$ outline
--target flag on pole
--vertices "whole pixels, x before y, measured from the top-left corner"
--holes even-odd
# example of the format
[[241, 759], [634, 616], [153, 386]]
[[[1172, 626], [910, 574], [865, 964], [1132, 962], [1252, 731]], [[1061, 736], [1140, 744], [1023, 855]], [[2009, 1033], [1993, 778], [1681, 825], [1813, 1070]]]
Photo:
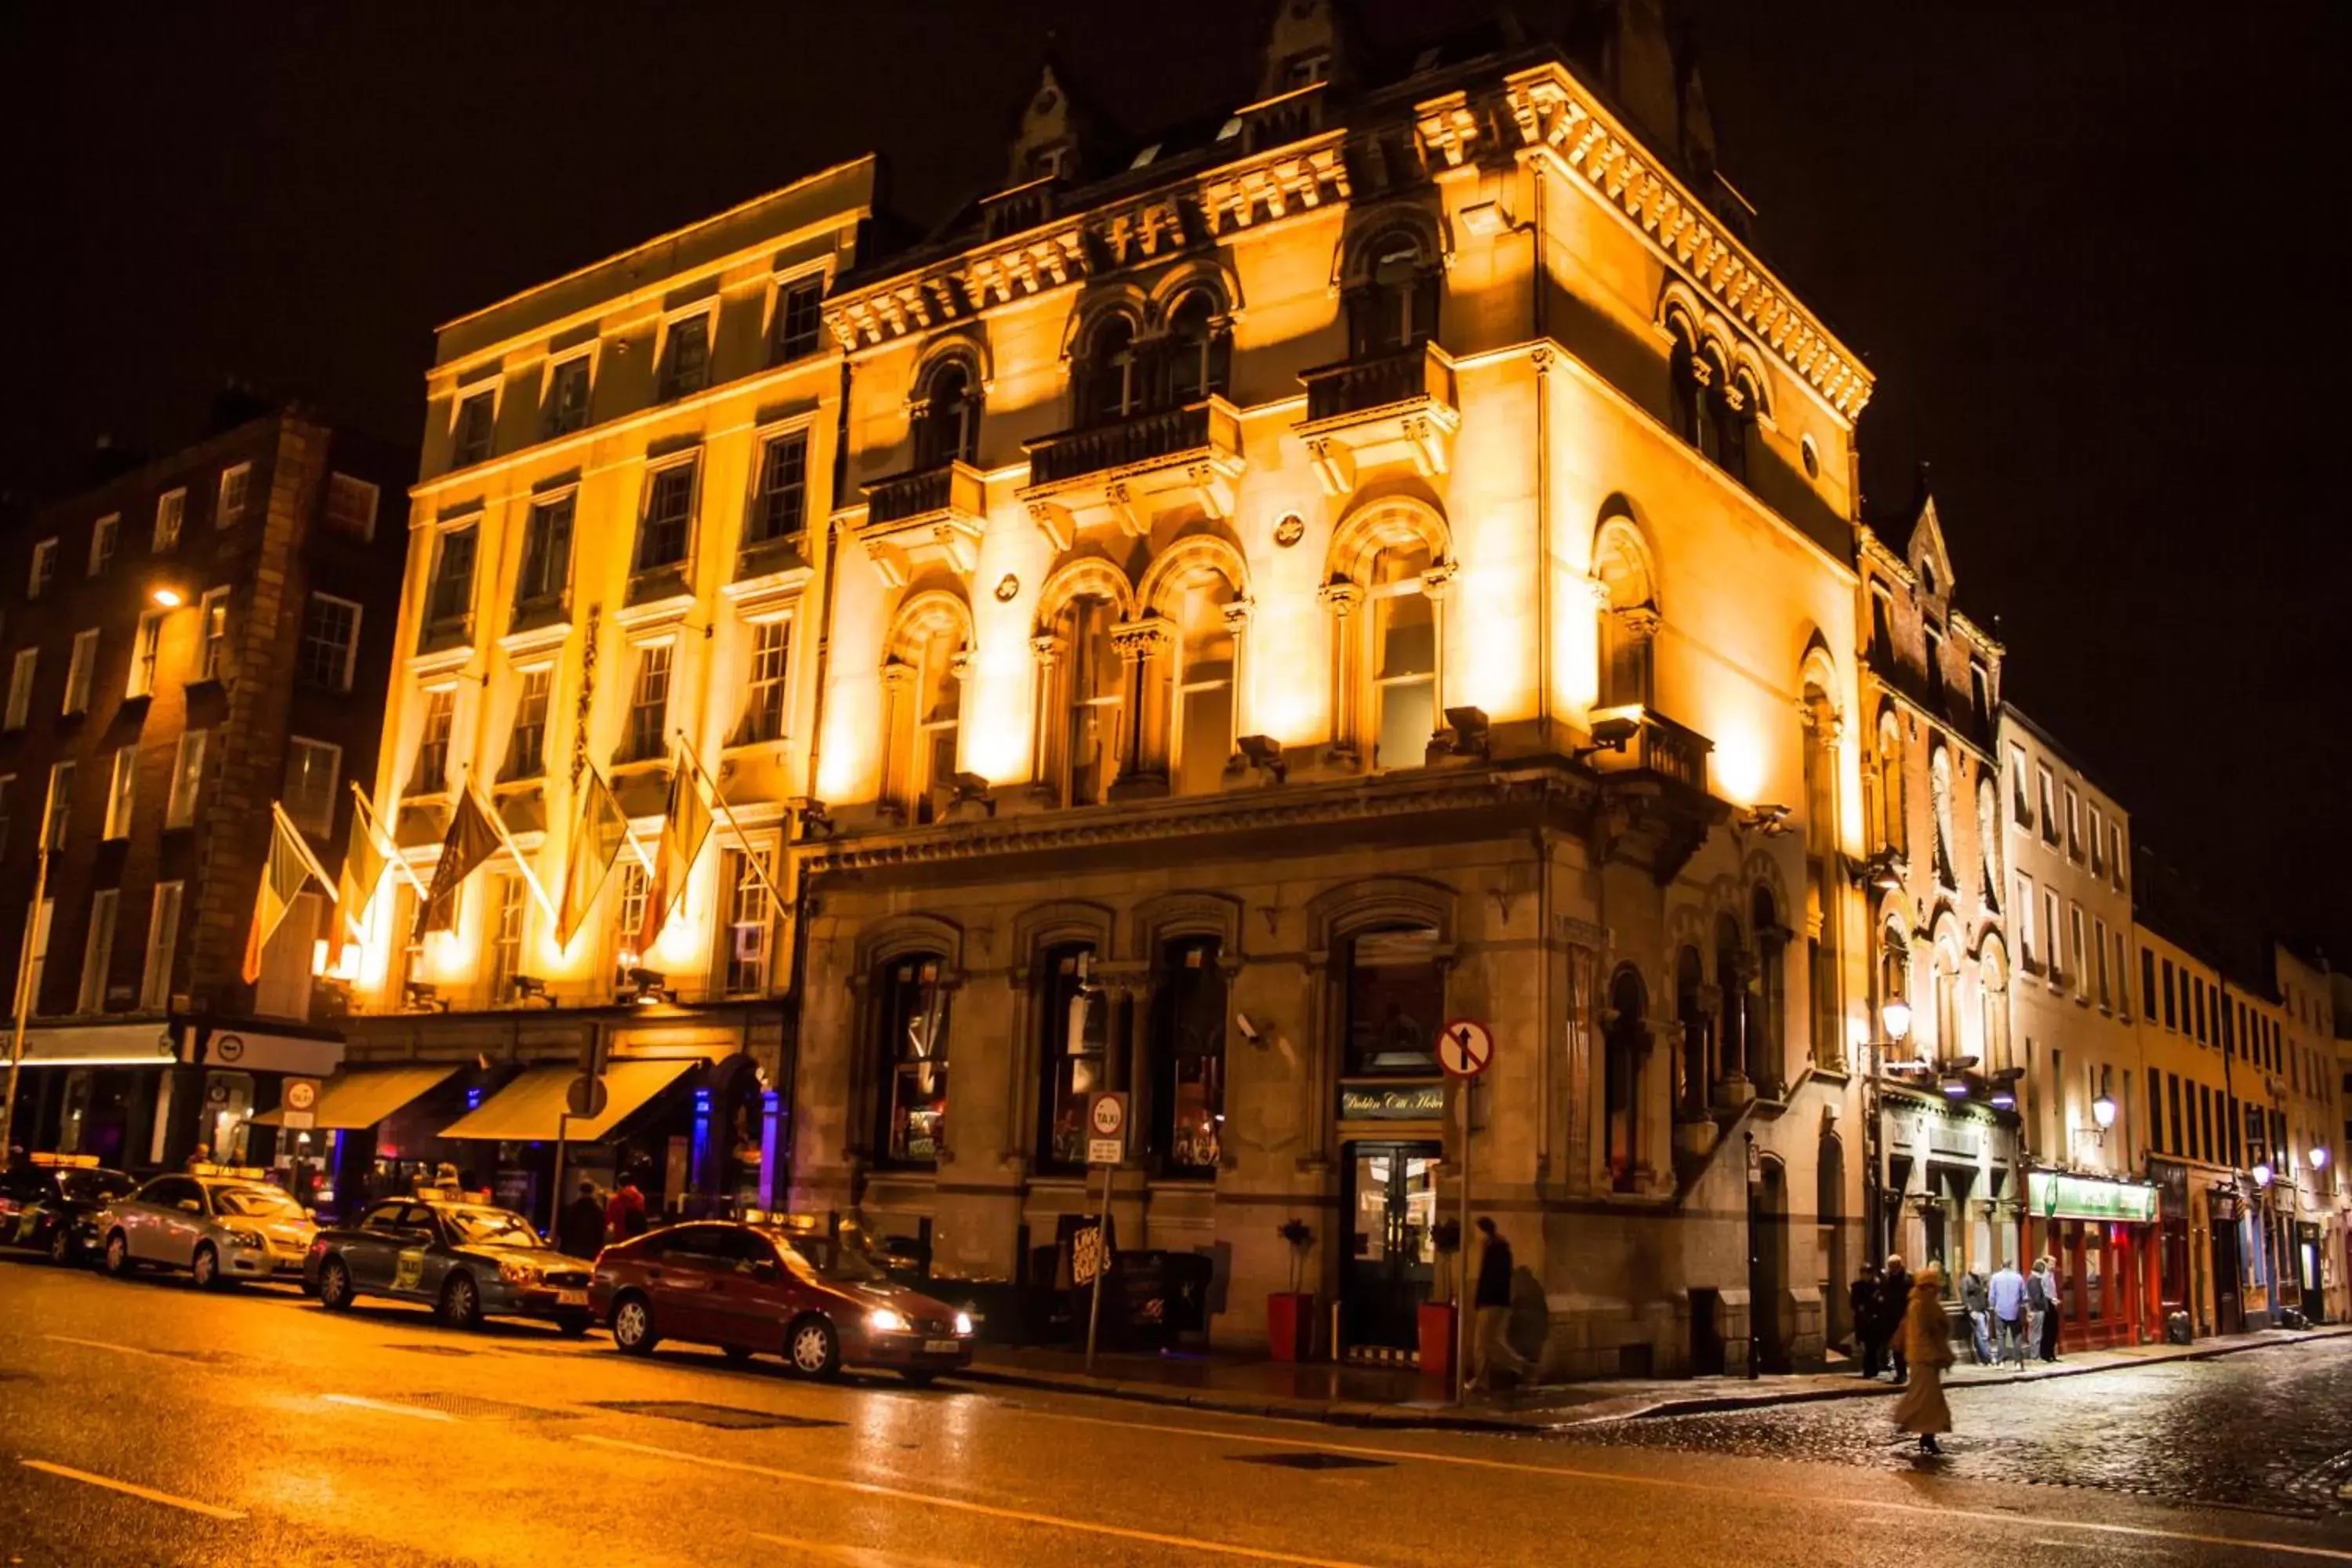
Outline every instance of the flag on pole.
[[363, 936], [367, 910], [388, 862], [375, 837], [363, 795], [360, 795], [352, 813], [339, 884], [339, 899], [342, 918], [340, 928], [344, 940], [336, 943], [337, 948]]
[[695, 782], [695, 773], [690, 767], [673, 765], [668, 801], [637, 943], [639, 953], [649, 953], [655, 946], [672, 906], [683, 893], [692, 867], [712, 826], [712, 816]]
[[585, 924], [595, 901], [629, 835], [629, 822], [602, 774], [591, 764], [585, 764], [579, 794], [579, 810], [566, 854], [556, 928], [559, 947], [567, 951], [574, 935]]
[[273, 802], [271, 812], [271, 838], [258, 888], [255, 910], [241, 969], [241, 978], [248, 984], [257, 982], [261, 973], [263, 950], [307, 884], [315, 879], [324, 891], [330, 888], [323, 872], [282, 810]]
[[[530, 889], [546, 918], [552, 923], [558, 919], [556, 906], [547, 894], [530, 859], [516, 844], [496, 805], [484, 798], [478, 798], [478, 808], [496, 834], [500, 844], [513, 858], [517, 870]], [[466, 787], [469, 793], [478, 795], [478, 787], [469, 782]]]
[[425, 899], [419, 906], [415, 934], [419, 941], [428, 932], [454, 929], [457, 892], [466, 877], [497, 852], [501, 844], [499, 833], [479, 807], [474, 790], [460, 791]]

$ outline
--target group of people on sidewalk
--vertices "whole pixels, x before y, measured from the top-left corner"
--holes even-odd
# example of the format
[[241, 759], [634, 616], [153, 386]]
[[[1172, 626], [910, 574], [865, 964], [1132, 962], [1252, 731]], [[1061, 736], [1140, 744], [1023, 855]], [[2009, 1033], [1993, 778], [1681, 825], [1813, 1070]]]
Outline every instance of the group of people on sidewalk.
[[[1914, 1275], [1898, 1253], [1880, 1266], [1866, 1265], [1849, 1289], [1861, 1375], [1874, 1379], [1890, 1370], [1893, 1383], [1906, 1389], [1893, 1415], [1900, 1429], [1917, 1435], [1921, 1452], [1938, 1455], [1937, 1435], [1952, 1430], [1951, 1412], [1942, 1391], [1943, 1371], [1956, 1363], [1951, 1324], [1944, 1304], [1946, 1275], [1939, 1260], [1930, 1260]], [[2042, 1362], [2056, 1362], [2061, 1292], [2054, 1258], [2038, 1258], [2030, 1275], [2006, 1263], [1989, 1279], [1974, 1270], [1963, 1277], [1959, 1293], [1977, 1363], [2027, 1363], [2030, 1345]]]

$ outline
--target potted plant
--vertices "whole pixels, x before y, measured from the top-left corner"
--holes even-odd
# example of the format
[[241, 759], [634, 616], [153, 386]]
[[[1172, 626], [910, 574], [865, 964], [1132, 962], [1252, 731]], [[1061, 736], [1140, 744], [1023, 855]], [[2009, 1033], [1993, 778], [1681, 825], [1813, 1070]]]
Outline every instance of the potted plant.
[[1301, 1290], [1307, 1251], [1314, 1238], [1311, 1228], [1295, 1216], [1277, 1227], [1277, 1234], [1291, 1248], [1289, 1291], [1270, 1293], [1267, 1301], [1267, 1322], [1271, 1359], [1283, 1362], [1298, 1362], [1312, 1359], [1316, 1295]]
[[1424, 1376], [1451, 1379], [1459, 1339], [1458, 1305], [1454, 1299], [1458, 1275], [1453, 1260], [1462, 1243], [1459, 1221], [1446, 1218], [1431, 1226], [1431, 1244], [1437, 1256], [1436, 1274], [1437, 1300], [1419, 1304], [1417, 1324], [1420, 1370]]

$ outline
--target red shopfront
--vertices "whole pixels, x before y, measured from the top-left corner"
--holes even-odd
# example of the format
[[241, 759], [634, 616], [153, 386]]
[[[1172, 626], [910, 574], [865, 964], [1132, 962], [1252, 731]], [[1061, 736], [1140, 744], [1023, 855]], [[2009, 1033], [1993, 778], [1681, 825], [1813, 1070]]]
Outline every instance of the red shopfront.
[[2160, 1230], [2157, 1188], [2147, 1184], [2037, 1170], [2028, 1173], [2027, 1255], [2030, 1260], [2048, 1254], [2056, 1259], [2062, 1313], [2060, 1352], [2155, 1342], [2162, 1336]]

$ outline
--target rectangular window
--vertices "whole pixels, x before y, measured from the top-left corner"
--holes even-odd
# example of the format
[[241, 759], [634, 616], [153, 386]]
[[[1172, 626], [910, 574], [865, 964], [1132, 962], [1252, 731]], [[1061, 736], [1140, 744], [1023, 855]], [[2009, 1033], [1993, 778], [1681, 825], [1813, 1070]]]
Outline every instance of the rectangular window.
[[208, 737], [205, 730], [192, 730], [182, 732], [176, 745], [171, 787], [167, 799], [166, 828], [184, 828], [194, 824], [201, 793]]
[[184, 517], [186, 492], [184, 489], [175, 489], [159, 496], [154, 521], [152, 549], [157, 553], [166, 552], [175, 549], [180, 538]]
[[436, 794], [446, 790], [451, 732], [454, 720], [455, 689], [444, 687], [427, 690], [415, 765], [409, 785], [411, 794]]
[[41, 1010], [41, 993], [53, 921], [55, 899], [44, 899], [36, 910], [28, 905], [28, 922], [32, 934], [32, 955], [24, 976], [24, 1003], [31, 1013], [38, 1014]]
[[332, 832], [340, 773], [341, 746], [297, 736], [289, 739], [282, 799], [287, 815], [304, 830], [324, 837]]
[[2107, 931], [2103, 919], [2094, 919], [2094, 944], [2095, 958], [2095, 993], [2098, 1005], [2104, 1008], [2111, 1008], [2113, 1005], [2111, 977], [2109, 965]]
[[591, 358], [584, 352], [551, 366], [544, 405], [544, 427], [547, 437], [560, 437], [583, 429], [588, 423], [591, 384]]
[[785, 735], [786, 684], [790, 653], [790, 622], [778, 619], [753, 624], [745, 709], [735, 743], [745, 744], [778, 741]]
[[526, 521], [522, 555], [516, 594], [517, 606], [560, 602], [568, 591], [575, 495], [568, 493], [533, 504]]
[[2094, 875], [2104, 875], [2105, 868], [2105, 850], [2102, 812], [2096, 805], [2092, 805], [2087, 808], [2088, 826], [2088, 849], [2090, 868]]
[[2111, 820], [2108, 825], [2108, 864], [2111, 884], [2119, 890], [2126, 887], [2126, 872], [2120, 826]]
[[488, 459], [493, 453], [496, 397], [495, 389], [487, 389], [463, 397], [456, 411], [453, 433], [452, 467], [461, 468]]
[[1878, 657], [1885, 658], [1892, 653], [1891, 628], [1891, 595], [1883, 588], [1874, 584], [1871, 596], [1872, 616], [1872, 648]]
[[710, 314], [705, 311], [679, 318], [668, 325], [658, 384], [658, 399], [666, 402], [700, 390], [708, 384]]
[[2031, 878], [2019, 874], [2015, 907], [2018, 916], [2020, 951], [2023, 962], [2031, 966], [2039, 966], [2044, 956], [2041, 950], [2041, 940], [2035, 929], [2034, 885]]
[[491, 1003], [495, 1005], [512, 1000], [513, 981], [520, 973], [526, 916], [525, 889], [522, 879], [515, 874], [496, 877], [491, 934]]
[[2083, 843], [2081, 828], [2079, 797], [2074, 786], [2070, 784], [2064, 787], [2065, 816], [2065, 846], [2069, 858], [2079, 860], [2083, 858]]
[[[2175, 967], [2168, 958], [2162, 963], [2162, 1006], [2164, 1026], [2168, 1030], [2178, 1030], [2178, 1024], [2176, 1005]], [[2149, 1010], [2153, 1016], [2153, 1005]]]
[[2209, 1037], [2207, 998], [2207, 987], [2200, 982], [2191, 982], [2195, 1037], [2201, 1043], [2212, 1043]]
[[2058, 842], [2059, 825], [2055, 806], [2054, 782], [2048, 767], [2037, 766], [2036, 773], [2038, 813], [2042, 834], [2045, 842], [2054, 844]]
[[0, 774], [0, 859], [5, 859], [9, 835], [10, 815], [15, 795], [16, 774]]
[[2069, 956], [2063, 950], [2064, 928], [2061, 925], [2059, 899], [2055, 891], [2045, 888], [2042, 894], [2042, 910], [2044, 926], [2049, 948], [2048, 961], [2049, 975], [2053, 984], [2060, 982], [2068, 970]]
[[816, 353], [820, 345], [823, 279], [810, 277], [779, 287], [773, 321], [774, 357], [777, 363], [790, 363]]
[[666, 750], [667, 721], [673, 647], [668, 642], [646, 646], [639, 650], [633, 687], [624, 761], [638, 761], [661, 756]]
[[92, 898], [77, 1011], [86, 1014], [103, 1012], [119, 902], [119, 889], [108, 889], [96, 891]]
[[649, 476], [644, 517], [640, 527], [635, 571], [641, 574], [684, 563], [688, 552], [698, 463], [688, 461], [656, 470]]
[[368, 542], [373, 539], [379, 501], [379, 489], [375, 484], [338, 472], [331, 472], [323, 514], [324, 526], [333, 532]]
[[97, 520], [93, 526], [87, 574], [92, 578], [102, 574], [110, 563], [117, 545], [121, 521], [119, 514], [110, 514]]
[[168, 1006], [173, 958], [184, 892], [184, 883], [176, 880], [157, 884], [152, 904], [141, 985], [140, 1006], [144, 1011], [163, 1011]]
[[426, 605], [425, 620], [430, 626], [462, 624], [469, 617], [478, 540], [477, 528], [470, 524], [442, 531], [438, 542], [437, 556]]
[[2177, 1075], [2167, 1075], [2167, 1104], [2169, 1131], [2168, 1147], [2175, 1155], [2186, 1154], [2187, 1150], [2184, 1140], [2182, 1107], [2182, 1083]]
[[360, 604], [326, 594], [313, 592], [306, 605], [303, 626], [296, 659], [297, 679], [310, 686], [334, 691], [348, 691], [352, 684], [362, 611]]
[[730, 994], [758, 994], [769, 989], [774, 917], [773, 904], [762, 878], [767, 863], [766, 856], [737, 851], [727, 856], [730, 894], [726, 936], [725, 988]]
[[2012, 816], [2016, 826], [2029, 829], [2034, 825], [2027, 775], [2028, 766], [2027, 756], [2022, 747], [2012, 744], [2009, 750]]
[[203, 595], [199, 605], [200, 637], [198, 666], [195, 679], [199, 681], [213, 681], [226, 679], [226, 655], [228, 640], [229, 588], [220, 587], [209, 590]]
[[806, 523], [806, 437], [804, 432], [794, 432], [770, 439], [762, 449], [760, 489], [745, 535], [746, 545], [763, 544], [802, 533]]
[[1990, 730], [1991, 718], [1989, 673], [1984, 664], [1970, 660], [1971, 697], [1973, 710], [1980, 723]]
[[112, 755], [109, 796], [103, 836], [108, 840], [124, 839], [129, 837], [136, 793], [138, 753], [136, 744], [119, 747]]
[[2070, 945], [2066, 964], [2067, 971], [2077, 995], [2085, 994], [2090, 965], [2085, 950], [2085, 936], [2084, 913], [2079, 904], [2070, 904], [2068, 931]]
[[2130, 1009], [2129, 973], [2126, 938], [2121, 930], [2113, 933], [2114, 973], [2117, 1008], [2128, 1020]]
[[131, 699], [152, 695], [156, 687], [164, 611], [158, 609], [143, 613], [136, 627], [133, 656], [129, 677], [128, 694]]
[[225, 469], [219, 478], [215, 518], [215, 528], [226, 529], [241, 521], [247, 507], [252, 465], [248, 462], [236, 464]]
[[627, 971], [638, 965], [641, 957], [635, 947], [643, 926], [649, 889], [648, 876], [642, 863], [634, 852], [623, 855], [618, 865], [618, 885], [614, 899], [615, 984], [625, 984], [628, 982]]
[[78, 633], [74, 638], [65, 689], [62, 711], [69, 715], [86, 713], [90, 704], [100, 634], [96, 628]]
[[34, 546], [27, 585], [27, 597], [34, 600], [41, 597], [53, 581], [59, 542], [53, 538], [37, 542]]
[[509, 779], [540, 778], [544, 773], [546, 728], [552, 672], [551, 666], [520, 671], [516, 703], [505, 776]]
[[4, 726], [9, 730], [22, 729], [27, 722], [34, 682], [37, 671], [38, 649], [29, 647], [16, 651], [13, 661]]

